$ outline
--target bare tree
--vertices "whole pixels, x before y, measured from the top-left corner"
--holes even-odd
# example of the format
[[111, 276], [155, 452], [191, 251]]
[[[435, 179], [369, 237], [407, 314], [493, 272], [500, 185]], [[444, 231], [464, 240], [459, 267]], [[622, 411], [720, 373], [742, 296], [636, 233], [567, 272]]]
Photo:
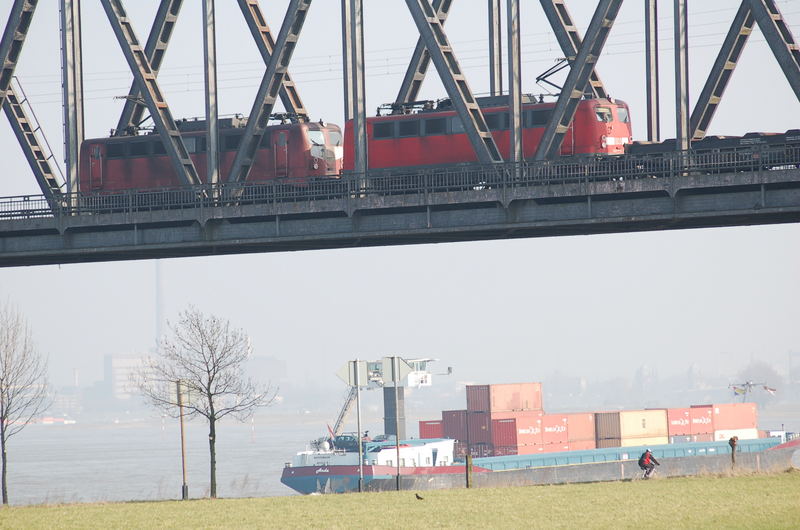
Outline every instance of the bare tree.
[[216, 424], [223, 417], [231, 415], [242, 421], [250, 417], [257, 408], [271, 404], [275, 397], [275, 392], [267, 385], [257, 384], [243, 374], [244, 364], [251, 352], [249, 337], [242, 330], [232, 328], [228, 321], [191, 308], [181, 313], [175, 325], [170, 324], [171, 336], [163, 340], [157, 357], [148, 359], [136, 376], [136, 383], [146, 398], [155, 406], [171, 416], [177, 417], [179, 413], [175, 388], [177, 382], [188, 395], [183, 397], [183, 405], [186, 416], [204, 417], [209, 426], [210, 476], [210, 497], [215, 498], [217, 494], [216, 481]]
[[8, 505], [7, 470], [7, 446], [9, 438], [20, 431], [29, 424], [32, 418], [42, 413], [49, 405], [46, 376], [47, 364], [34, 347], [30, 330], [26, 321], [11, 305], [5, 304], [0, 309], [0, 449], [2, 464], [1, 480], [2, 500], [4, 505]]

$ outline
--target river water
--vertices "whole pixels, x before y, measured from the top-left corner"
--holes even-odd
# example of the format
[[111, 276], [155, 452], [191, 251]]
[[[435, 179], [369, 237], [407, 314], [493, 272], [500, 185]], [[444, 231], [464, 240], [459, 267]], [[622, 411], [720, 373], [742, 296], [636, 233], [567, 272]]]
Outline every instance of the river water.
[[[176, 420], [168, 419], [143, 422], [58, 425], [30, 425], [11, 438], [8, 447], [9, 468], [8, 472], [9, 500], [12, 505], [29, 504], [179, 499], [181, 494], [180, 430]], [[279, 482], [282, 469], [294, 453], [305, 448], [310, 440], [325, 433], [324, 421], [306, 421], [298, 420], [265, 423], [224, 421], [217, 428], [217, 492], [219, 497], [255, 497], [289, 495], [295, 493]], [[190, 498], [203, 497], [209, 495], [209, 458], [207, 426], [199, 421], [186, 424], [187, 476]]]

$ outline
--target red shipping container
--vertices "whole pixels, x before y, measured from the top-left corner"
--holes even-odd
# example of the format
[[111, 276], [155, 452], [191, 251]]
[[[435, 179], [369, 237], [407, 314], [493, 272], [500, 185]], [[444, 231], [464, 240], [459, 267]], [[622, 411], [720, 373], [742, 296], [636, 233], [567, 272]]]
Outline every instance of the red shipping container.
[[493, 411], [489, 413], [492, 420], [499, 419], [517, 419], [534, 420], [539, 419], [545, 414], [540, 411]]
[[757, 406], [753, 403], [732, 403], [728, 404], [713, 404], [713, 423], [714, 431], [726, 430], [749, 429], [753, 429], [757, 428]]
[[568, 431], [568, 416], [561, 414], [546, 414], [541, 417], [542, 425], [542, 440], [544, 444], [558, 444], [565, 443], [569, 440]]
[[673, 408], [667, 409], [668, 431], [668, 436], [686, 436], [690, 435], [692, 431], [691, 412], [691, 408]]
[[587, 450], [591, 450], [596, 448], [596, 444], [595, 440], [581, 440], [577, 441], [569, 441], [569, 451]]
[[543, 453], [544, 449], [544, 444], [536, 444], [524, 445], [517, 445], [517, 454], [520, 455], [538, 454]]
[[570, 450], [568, 441], [561, 443], [547, 443], [542, 445], [542, 452], [546, 453], [563, 452]]
[[568, 430], [568, 441], [591, 441], [594, 447], [595, 441], [595, 421], [593, 413], [574, 413], [572, 414], [567, 414]]
[[467, 410], [450, 410], [448, 411], [442, 411], [443, 437], [454, 439], [460, 441], [466, 441], [467, 437]]
[[713, 434], [714, 428], [713, 407], [709, 406], [694, 406], [690, 408], [691, 430], [691, 435], [702, 434]]
[[467, 420], [469, 437], [468, 439], [471, 444], [492, 444], [491, 423], [491, 418], [489, 412], [477, 412], [469, 411], [467, 414]]
[[419, 437], [424, 439], [437, 438], [444, 438], [443, 429], [443, 424], [442, 420], [424, 420], [419, 422]]
[[512, 384], [477, 385], [470, 385], [466, 387], [467, 406], [468, 410], [478, 412], [497, 411], [542, 410], [541, 383], [514, 383]]
[[492, 434], [492, 443], [496, 448], [501, 447], [516, 447], [518, 443], [517, 438], [516, 419], [512, 418], [505, 419], [492, 419], [491, 436]]

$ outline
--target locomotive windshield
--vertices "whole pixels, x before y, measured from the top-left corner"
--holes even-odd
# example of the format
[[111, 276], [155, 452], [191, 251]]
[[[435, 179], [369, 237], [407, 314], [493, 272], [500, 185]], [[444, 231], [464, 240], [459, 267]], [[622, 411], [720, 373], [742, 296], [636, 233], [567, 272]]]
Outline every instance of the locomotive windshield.
[[312, 144], [317, 146], [321, 146], [325, 145], [325, 140], [323, 132], [320, 130], [309, 130], [308, 133], [309, 139]]
[[597, 120], [601, 122], [609, 123], [613, 121], [612, 112], [610, 108], [606, 107], [596, 107], [595, 112]]
[[338, 130], [334, 130], [328, 129], [328, 133], [329, 141], [332, 146], [342, 146], [342, 135]]
[[629, 116], [628, 109], [622, 106], [618, 106], [617, 108], [617, 112], [618, 120], [623, 123], [628, 123], [629, 121]]

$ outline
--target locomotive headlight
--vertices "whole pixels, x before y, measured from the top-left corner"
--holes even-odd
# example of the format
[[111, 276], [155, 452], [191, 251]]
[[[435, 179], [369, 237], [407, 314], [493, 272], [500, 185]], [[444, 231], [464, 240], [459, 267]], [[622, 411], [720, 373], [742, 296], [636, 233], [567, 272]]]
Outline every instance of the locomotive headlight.
[[606, 148], [607, 146], [607, 137], [606, 135], [602, 135], [601, 138], [601, 146], [602, 148]]

